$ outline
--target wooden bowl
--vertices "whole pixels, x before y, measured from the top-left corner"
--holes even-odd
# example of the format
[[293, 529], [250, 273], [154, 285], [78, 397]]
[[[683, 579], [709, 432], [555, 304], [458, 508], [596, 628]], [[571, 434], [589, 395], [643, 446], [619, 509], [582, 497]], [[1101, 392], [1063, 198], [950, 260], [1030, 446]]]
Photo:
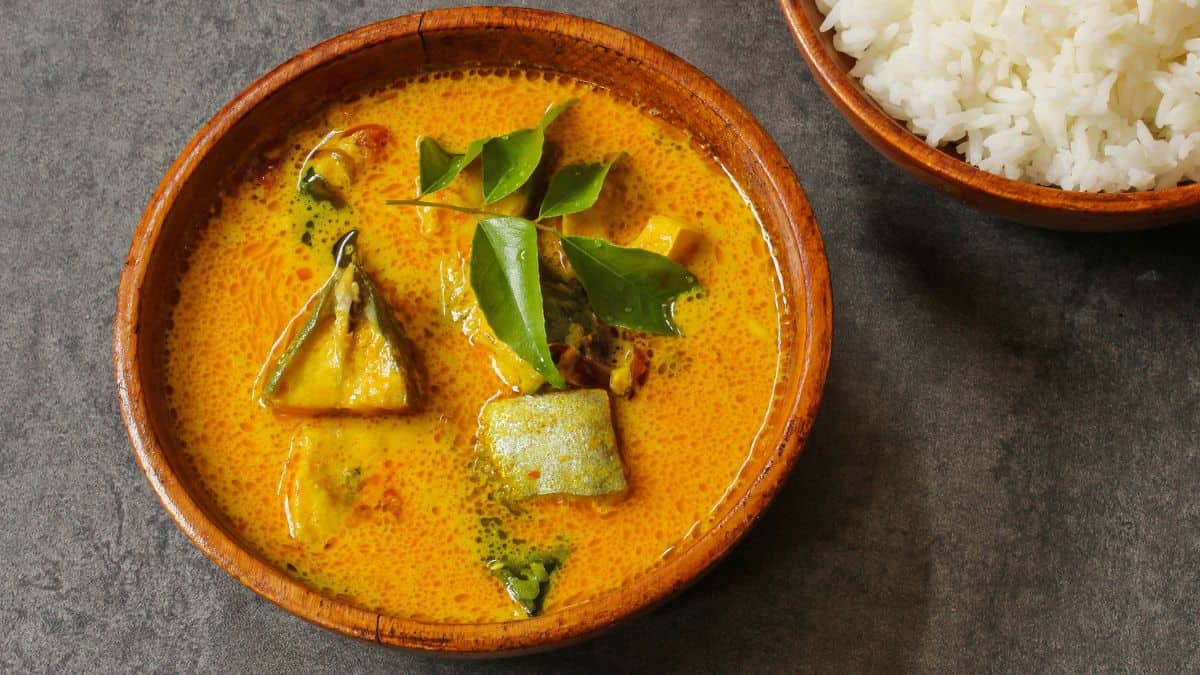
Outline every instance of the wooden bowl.
[[[651, 43], [611, 27], [567, 15], [521, 9], [473, 8], [424, 12], [369, 25], [309, 49], [259, 79], [225, 106], [188, 144], [159, 184], [136, 231], [120, 284], [114, 331], [114, 359], [120, 405], [135, 453], [151, 485], [177, 524], [218, 565], [268, 600], [312, 622], [361, 639], [417, 650], [469, 655], [509, 654], [542, 649], [589, 637], [676, 594], [720, 559], [759, 517], [783, 483], [802, 448], [818, 408], [828, 364], [831, 335], [831, 299], [828, 272], [820, 235], [801, 187], [779, 149], [743, 107], [700, 71]], [[540, 67], [597, 83], [665, 115], [710, 148], [756, 207], [775, 252], [787, 304], [782, 329], [783, 362], [775, 406], [734, 492], [718, 509], [713, 528], [675, 555], [621, 589], [543, 616], [504, 623], [438, 624], [379, 614], [323, 594], [291, 578], [251, 552], [185, 472], [163, 393], [163, 342], [189, 235], [207, 218], [221, 176], [247, 156], [247, 149], [288, 127], [297, 108], [306, 109], [369, 86], [424, 71], [469, 65]]]
[[834, 49], [832, 31], [822, 33], [819, 29], [824, 17], [813, 0], [778, 0], [794, 37], [817, 82], [858, 132], [890, 160], [929, 186], [981, 209], [1022, 223], [1058, 230], [1091, 231], [1121, 231], [1145, 229], [1200, 218], [1200, 184], [1155, 191], [1111, 194], [1073, 192], [1006, 179], [976, 168], [952, 153], [931, 147], [880, 108], [850, 73], [854, 60]]

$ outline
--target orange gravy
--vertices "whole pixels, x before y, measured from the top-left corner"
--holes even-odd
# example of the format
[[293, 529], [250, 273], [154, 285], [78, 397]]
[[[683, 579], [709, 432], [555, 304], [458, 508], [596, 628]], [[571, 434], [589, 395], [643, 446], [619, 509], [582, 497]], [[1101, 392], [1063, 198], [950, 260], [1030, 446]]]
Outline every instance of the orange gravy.
[[[473, 622], [512, 620], [525, 615], [480, 560], [481, 489], [473, 471], [477, 417], [487, 399], [512, 393], [497, 377], [486, 349], [471, 345], [445, 306], [443, 281], [471, 240], [473, 217], [449, 212], [424, 221], [416, 208], [384, 205], [385, 200], [415, 197], [418, 137], [428, 135], [459, 152], [473, 139], [533, 126], [550, 103], [578, 99], [548, 130], [548, 140], [561, 150], [560, 164], [600, 161], [621, 149], [628, 154], [613, 168], [596, 208], [613, 215], [605, 234], [617, 244], [628, 242], [657, 213], [683, 219], [705, 235], [702, 245], [686, 264], [705, 287], [701, 296], [680, 302], [675, 314], [685, 337], [646, 336], [643, 343], [651, 352], [649, 376], [632, 399], [613, 397], [613, 417], [630, 487], [623, 501], [595, 504], [582, 499], [541, 498], [504, 517], [509, 535], [534, 543], [566, 542], [570, 552], [545, 601], [546, 614], [628, 584], [708, 526], [710, 514], [737, 479], [770, 407], [777, 375], [780, 314], [776, 268], [755, 213], [719, 165], [688, 137], [653, 114], [594, 86], [555, 75], [523, 72], [441, 74], [413, 80], [332, 106], [306, 127], [288, 133], [272, 172], [231, 185], [189, 252], [167, 341], [167, 384], [176, 432], [190, 469], [241, 538], [262, 556], [305, 583], [373, 611], [430, 621]], [[365, 266], [409, 337], [427, 378], [422, 405], [415, 414], [354, 420], [288, 417], [264, 408], [255, 399], [255, 380], [278, 335], [332, 271], [328, 237], [302, 243], [296, 228], [296, 180], [305, 155], [328, 131], [363, 124], [383, 125], [390, 138], [381, 158], [358, 176], [347, 200], [352, 207]], [[305, 547], [290, 537], [279, 487], [292, 436], [302, 424], [351, 424], [377, 437], [395, 512], [355, 522], [326, 547]]]

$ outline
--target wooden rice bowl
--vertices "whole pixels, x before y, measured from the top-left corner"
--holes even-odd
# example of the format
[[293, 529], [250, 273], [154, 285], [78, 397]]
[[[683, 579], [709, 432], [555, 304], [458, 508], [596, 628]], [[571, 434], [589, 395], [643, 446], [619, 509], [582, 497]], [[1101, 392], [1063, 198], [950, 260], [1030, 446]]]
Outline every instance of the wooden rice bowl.
[[1125, 231], [1149, 229], [1200, 218], [1200, 183], [1149, 192], [1101, 193], [1074, 192], [1007, 179], [976, 168], [951, 151], [933, 148], [883, 111], [850, 73], [855, 60], [835, 50], [832, 31], [819, 32], [823, 17], [814, 0], [778, 0], [793, 35], [818, 84], [860, 135], [891, 161], [927, 185], [977, 208], [1022, 223], [1050, 229], [1074, 231]]

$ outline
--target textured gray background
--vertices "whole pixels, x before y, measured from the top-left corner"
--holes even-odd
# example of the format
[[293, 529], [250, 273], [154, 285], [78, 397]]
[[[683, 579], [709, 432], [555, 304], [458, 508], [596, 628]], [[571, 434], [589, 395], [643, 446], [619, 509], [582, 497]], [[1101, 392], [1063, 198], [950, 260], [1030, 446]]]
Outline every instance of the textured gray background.
[[829, 248], [837, 315], [833, 364], [818, 425], [792, 479], [763, 521], [721, 566], [681, 598], [609, 636], [558, 653], [505, 662], [449, 663], [385, 650], [317, 629], [259, 599], [201, 555], [169, 520], [137, 468], [120, 422], [110, 370], [110, 327], [118, 275], [135, 223], [165, 168], [199, 126], [251, 80], [304, 47], [364, 23], [422, 8], [418, 2], [93, 2], [0, 2], [0, 577], [0, 671], [368, 671], [532, 671], [653, 669], [666, 672], [1045, 670], [1197, 671], [1200, 667], [1200, 451], [1199, 228], [1116, 236], [1074, 236], [1037, 231], [992, 219], [930, 193], [877, 156], [841, 120], [808, 76], [773, 1], [622, 0], [533, 3], [601, 19], [654, 40], [709, 73], [748, 107], [782, 146], [808, 191]]

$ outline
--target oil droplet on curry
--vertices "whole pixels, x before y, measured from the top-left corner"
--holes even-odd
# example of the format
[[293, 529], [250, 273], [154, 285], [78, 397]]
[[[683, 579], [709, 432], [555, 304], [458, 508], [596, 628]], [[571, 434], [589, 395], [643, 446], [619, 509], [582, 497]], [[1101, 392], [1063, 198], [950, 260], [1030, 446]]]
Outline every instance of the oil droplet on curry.
[[[771, 405], [777, 375], [780, 314], [776, 268], [755, 213], [719, 165], [686, 135], [653, 114], [590, 84], [533, 71], [432, 74], [334, 105], [249, 162], [253, 169], [226, 187], [210, 220], [191, 244], [167, 341], [167, 391], [188, 468], [241, 540], [280, 569], [324, 592], [381, 613], [439, 622], [504, 621], [560, 610], [656, 573], [656, 567], [705, 529], [744, 465]], [[536, 223], [547, 346], [566, 387], [556, 388], [509, 345], [482, 310], [471, 255], [481, 213], [385, 203], [418, 196], [419, 139], [430, 138], [452, 155], [473, 142], [536, 127], [549, 105], [573, 101], [548, 127], [540, 168], [522, 188], [487, 205], [482, 198], [486, 156], [422, 200], [535, 220], [550, 177], [561, 167], [609, 161], [619, 152], [592, 207]], [[597, 238], [624, 248], [650, 251], [692, 273], [703, 290], [670, 301], [679, 335], [652, 334], [610, 324], [563, 255], [562, 235]]]

